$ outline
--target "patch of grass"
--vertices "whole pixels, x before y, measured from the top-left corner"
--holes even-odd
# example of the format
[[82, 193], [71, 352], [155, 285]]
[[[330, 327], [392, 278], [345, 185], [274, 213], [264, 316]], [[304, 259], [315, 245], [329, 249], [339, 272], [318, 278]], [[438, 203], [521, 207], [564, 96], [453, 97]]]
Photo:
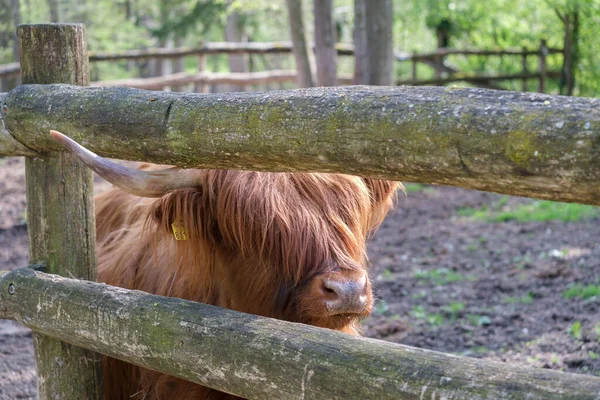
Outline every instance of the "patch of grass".
[[412, 299], [422, 299], [426, 297], [427, 297], [427, 292], [424, 290], [420, 290], [419, 292], [415, 293], [414, 292], [411, 296]]
[[469, 349], [460, 353], [464, 356], [469, 356], [473, 354], [485, 354], [489, 352], [490, 351], [487, 347], [483, 346], [474, 346]]
[[406, 193], [412, 193], [422, 191], [425, 187], [425, 185], [417, 183], [404, 183], [403, 185], [405, 189]]
[[423, 306], [415, 306], [412, 311], [412, 315], [417, 319], [426, 321], [429, 324], [433, 326], [442, 326], [445, 322], [445, 317], [438, 313], [429, 313], [425, 310]]
[[387, 268], [385, 268], [381, 275], [381, 279], [385, 281], [393, 281], [394, 279], [394, 274]]
[[414, 276], [416, 279], [433, 283], [437, 285], [444, 285], [450, 283], [463, 281], [470, 280], [474, 280], [473, 276], [465, 276], [461, 274], [451, 270], [447, 268], [439, 268], [434, 270], [419, 270], [415, 271]]
[[504, 303], [511, 304], [532, 304], [534, 301], [534, 295], [530, 292], [527, 293], [518, 297], [506, 297], [502, 300]]
[[593, 301], [600, 298], [600, 285], [590, 285], [584, 286], [580, 284], [575, 284], [563, 292], [563, 298], [568, 299], [579, 298], [584, 300]]
[[447, 305], [440, 308], [445, 312], [450, 315], [450, 319], [454, 321], [455, 320], [456, 320], [460, 312], [465, 309], [465, 304], [461, 302], [453, 302], [448, 305]]
[[537, 200], [511, 207], [507, 206], [508, 198], [505, 196], [490, 206], [485, 206], [479, 209], [473, 208], [461, 208], [457, 210], [458, 216], [467, 217], [486, 222], [504, 222], [508, 221], [527, 222], [560, 221], [565, 222], [571, 222], [600, 216], [600, 207], [570, 203], [555, 202], [546, 200]]
[[571, 336], [577, 340], [581, 340], [582, 336], [582, 325], [580, 321], [575, 321], [568, 329], [567, 331]]
[[596, 336], [596, 339], [599, 343], [600, 341], [600, 323], [597, 323], [594, 328], [594, 332]]
[[380, 299], [380, 300], [375, 303], [375, 314], [380, 315], [382, 315], [386, 313], [390, 310], [389, 305], [385, 300]]
[[492, 321], [490, 317], [486, 315], [471, 314], [467, 314], [467, 318], [472, 326], [476, 326], [480, 327], [490, 325]]
[[589, 352], [588, 350], [588, 355], [590, 359], [595, 360], [599, 358], [599, 357], [598, 353], [596, 353], [590, 350]]

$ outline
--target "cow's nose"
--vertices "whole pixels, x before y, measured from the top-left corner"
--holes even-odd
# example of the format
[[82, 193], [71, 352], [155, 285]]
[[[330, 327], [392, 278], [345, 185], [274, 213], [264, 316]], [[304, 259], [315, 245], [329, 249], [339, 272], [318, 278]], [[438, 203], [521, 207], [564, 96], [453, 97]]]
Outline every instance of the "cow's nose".
[[350, 313], [364, 313], [368, 305], [369, 298], [367, 290], [367, 277], [365, 273], [359, 278], [352, 280], [346, 280], [329, 278], [323, 280], [322, 289], [324, 293], [325, 301], [327, 309], [332, 315]]

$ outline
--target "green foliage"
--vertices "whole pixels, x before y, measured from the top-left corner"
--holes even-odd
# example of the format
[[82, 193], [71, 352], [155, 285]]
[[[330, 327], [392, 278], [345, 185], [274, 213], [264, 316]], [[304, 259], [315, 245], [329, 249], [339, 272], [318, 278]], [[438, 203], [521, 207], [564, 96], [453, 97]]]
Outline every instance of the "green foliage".
[[[456, 48], [478, 49], [525, 48], [538, 51], [541, 39], [546, 39], [549, 47], [562, 48], [565, 31], [564, 18], [577, 19], [578, 28], [572, 32], [579, 44], [575, 48], [576, 95], [598, 96], [600, 92], [600, 43], [597, 39], [598, 22], [600, 18], [600, 0], [537, 0], [525, 2], [518, 0], [438, 0], [406, 1], [394, 0], [394, 28], [395, 50], [409, 52], [428, 52], [437, 48], [437, 34], [442, 31], [447, 37], [448, 46]], [[244, 32], [250, 41], [278, 41], [290, 39], [285, 2], [281, 0], [267, 2], [256, 0], [144, 0], [111, 2], [107, 0], [88, 1], [60, 0], [59, 5], [60, 22], [81, 22], [86, 24], [90, 51], [117, 51], [136, 48], [150, 48], [176, 39], [191, 47], [205, 41], [223, 41], [227, 14], [237, 12]], [[445, 65], [465, 73], [518, 73], [522, 71], [521, 56], [487, 57], [453, 55], [446, 58]], [[139, 76], [146, 62], [132, 64], [114, 63], [93, 64], [93, 79], [110, 79]], [[352, 43], [353, 15], [353, 0], [335, 0], [334, 5], [334, 19], [341, 42]], [[20, 0], [21, 23], [43, 23], [49, 21], [48, 0]], [[0, 56], [0, 64], [13, 61], [11, 39], [7, 34], [13, 29], [9, 10], [0, 8]], [[209, 57], [209, 65], [213, 71], [227, 70], [227, 57]], [[546, 59], [549, 72], [562, 69], [562, 55], [551, 55]], [[549, 79], [546, 92], [559, 93], [564, 92], [564, 81]], [[353, 61], [342, 56], [339, 63], [340, 73], [353, 73]], [[433, 77], [434, 71], [431, 66], [419, 63], [418, 76], [424, 79]], [[312, 6], [304, 7], [309, 36], [313, 34]], [[396, 70], [405, 78], [409, 78], [411, 63], [396, 63]], [[521, 90], [521, 83], [516, 80], [496, 83], [504, 89]], [[529, 72], [538, 69], [537, 55], [531, 55], [526, 63]], [[283, 57], [284, 68], [293, 67], [292, 57]], [[529, 90], [535, 90], [535, 82], [530, 82]]]
[[575, 321], [568, 329], [567, 331], [571, 336], [577, 340], [581, 340], [582, 338], [582, 325], [580, 321]]
[[600, 285], [590, 285], [584, 286], [580, 284], [575, 284], [568, 289], [563, 292], [564, 299], [568, 299], [579, 298], [579, 299], [593, 301], [600, 298]]
[[380, 299], [376, 301], [375, 306], [375, 314], [378, 315], [383, 315], [390, 311], [389, 305], [385, 300], [381, 299]]
[[449, 314], [451, 320], [456, 320], [461, 311], [465, 309], [465, 304], [461, 302], [453, 302], [448, 305], [442, 306], [441, 309], [448, 314]]
[[473, 276], [465, 276], [458, 273], [447, 268], [440, 268], [432, 270], [419, 270], [415, 271], [414, 276], [417, 280], [425, 281], [439, 285], [447, 285], [445, 284], [456, 282], [468, 280], [474, 280]]
[[534, 302], [534, 298], [533, 293], [529, 292], [527, 293], [522, 295], [518, 297], [507, 297], [503, 299], [503, 302], [509, 304], [531, 304]]
[[536, 222], [553, 221], [572, 222], [600, 216], [600, 208], [592, 206], [570, 203], [566, 203], [543, 200], [533, 200], [513, 206], [507, 206], [507, 196], [504, 196], [497, 202], [488, 207], [488, 205], [478, 209], [474, 208], [461, 208], [457, 210], [458, 216], [467, 217], [487, 222], [504, 222], [508, 221], [527, 222]]
[[423, 308], [425, 307], [418, 305], [420, 306], [414, 306], [412, 312], [413, 317], [417, 319], [422, 320], [433, 326], [440, 326], [444, 324], [446, 320], [445, 320], [444, 316], [438, 313], [429, 313]]
[[425, 187], [425, 185], [417, 183], [405, 183], [403, 185], [407, 193], [412, 193], [422, 191]]

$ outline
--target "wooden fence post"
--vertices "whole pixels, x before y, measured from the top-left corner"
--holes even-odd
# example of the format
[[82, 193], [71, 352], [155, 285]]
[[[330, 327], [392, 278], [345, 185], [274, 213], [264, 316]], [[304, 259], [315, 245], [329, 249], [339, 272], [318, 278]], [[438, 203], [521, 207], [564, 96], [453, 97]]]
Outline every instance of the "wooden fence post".
[[540, 73], [538, 88], [538, 92], [544, 93], [545, 83], [547, 73], [546, 66], [546, 58], [548, 54], [548, 50], [546, 40], [542, 39], [540, 43], [539, 58], [539, 75]]
[[411, 73], [411, 78], [413, 82], [416, 82], [417, 80], [417, 61], [416, 56], [417, 58], [417, 52], [415, 51], [413, 51], [411, 59], [412, 68]]
[[[206, 55], [202, 54], [199, 54], [197, 59], [198, 61], [198, 73], [201, 73], [206, 72], [207, 64], [206, 59]], [[207, 93], [208, 91], [208, 86], [204, 83], [197, 83], [195, 86], [194, 91], [197, 93]]]
[[[27, 212], [30, 263], [45, 264], [48, 273], [96, 281], [95, 228], [93, 199], [92, 172], [68, 152], [54, 153], [48, 152], [34, 158], [26, 158]], [[85, 86], [89, 85], [88, 57], [84, 26], [80, 24], [41, 24], [37, 25], [19, 25], [18, 32], [21, 60], [21, 76], [24, 84], [41, 84], [64, 83]], [[33, 334], [38, 376], [39, 399], [79, 399], [103, 399], [101, 355], [71, 345], [40, 334]]]
[[527, 61], [527, 55], [528, 51], [526, 47], [523, 47], [522, 50], [523, 54], [522, 55], [522, 73], [524, 77], [523, 78], [521, 84], [521, 91], [526, 92], [528, 88], [526, 75], [527, 75], [528, 70]]

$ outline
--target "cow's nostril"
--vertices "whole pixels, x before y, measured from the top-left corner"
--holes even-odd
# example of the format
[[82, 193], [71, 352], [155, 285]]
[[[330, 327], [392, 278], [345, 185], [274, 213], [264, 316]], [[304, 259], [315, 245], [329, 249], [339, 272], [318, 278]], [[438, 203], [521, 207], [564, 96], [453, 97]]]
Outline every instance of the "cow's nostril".
[[366, 276], [356, 280], [346, 280], [324, 279], [322, 284], [322, 288], [324, 295], [324, 299], [328, 309], [332, 314], [355, 313], [361, 313], [365, 311], [368, 301], [368, 288]]

